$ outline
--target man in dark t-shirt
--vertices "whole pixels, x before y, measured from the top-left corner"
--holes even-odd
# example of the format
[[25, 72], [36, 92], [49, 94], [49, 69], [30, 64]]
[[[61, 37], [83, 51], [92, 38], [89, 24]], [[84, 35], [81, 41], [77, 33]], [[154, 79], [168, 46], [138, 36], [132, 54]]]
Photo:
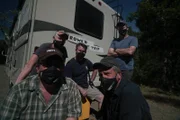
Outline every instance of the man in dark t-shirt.
[[[53, 44], [55, 43], [45, 43], [41, 45], [33, 54], [36, 54], [38, 56], [43, 52], [50, 48], [53, 48]], [[59, 47], [58, 50], [60, 50], [63, 54], [64, 61], [67, 57], [68, 57], [66, 48], [63, 46]]]
[[43, 52], [50, 48], [55, 48], [62, 52], [63, 53], [64, 61], [65, 63], [65, 59], [67, 56], [67, 52], [65, 47], [64, 46], [65, 42], [68, 38], [68, 35], [63, 31], [58, 31], [53, 37], [53, 43], [45, 43], [40, 46], [33, 54], [30, 59], [26, 64], [24, 68], [22, 70], [17, 79], [15, 83], [16, 84], [23, 80], [25, 77], [29, 75], [29, 74], [32, 70], [39, 58], [39, 55]]
[[[38, 47], [36, 51], [35, 49], [35, 52], [33, 54], [37, 55], [39, 57], [41, 54], [42, 53], [46, 51], [48, 49], [53, 48], [53, 43], [43, 43], [39, 48]], [[60, 50], [63, 55], [64, 61], [65, 61], [67, 57], [68, 57], [66, 48], [63, 46], [62, 46], [58, 48], [59, 52]], [[37, 74], [36, 67], [37, 66], [34, 66], [31, 71], [30, 74], [30, 75], [34, 75]]]
[[[101, 107], [101, 105], [104, 97], [102, 93], [95, 87], [93, 86], [93, 82], [96, 76], [97, 72], [97, 70], [93, 70], [93, 65], [91, 61], [85, 58], [84, 57], [86, 53], [87, 47], [85, 44], [79, 43], [76, 46], [76, 56], [69, 61], [68, 62], [66, 65], [65, 70], [65, 76], [70, 78], [76, 82], [79, 90], [82, 95], [85, 96], [86, 96], [92, 100], [94, 100], [98, 101], [99, 105], [99, 110]], [[89, 71], [93, 71], [93, 72], [90, 78], [90, 76]]]
[[149, 106], [142, 93], [138, 85], [137, 85], [131, 81], [127, 80], [125, 80], [122, 76], [119, 63], [118, 62], [115, 57], [109, 56], [108, 57], [104, 57], [101, 61], [94, 64], [93, 67], [94, 69], [98, 69], [100, 77], [101, 77], [102, 88], [104, 92], [104, 98], [103, 103], [101, 109], [97, 115], [98, 120], [152, 120], [152, 119]]

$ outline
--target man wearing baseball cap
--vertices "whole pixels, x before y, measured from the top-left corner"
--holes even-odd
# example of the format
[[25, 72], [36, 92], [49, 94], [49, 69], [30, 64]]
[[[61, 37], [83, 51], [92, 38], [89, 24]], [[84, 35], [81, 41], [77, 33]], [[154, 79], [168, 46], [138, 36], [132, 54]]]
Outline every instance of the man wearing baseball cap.
[[127, 80], [131, 80], [133, 74], [134, 64], [134, 59], [133, 59], [135, 51], [138, 46], [138, 41], [136, 37], [128, 35], [128, 29], [129, 29], [126, 22], [121, 20], [120, 20], [115, 27], [119, 32], [119, 38], [114, 39], [111, 44], [108, 51], [108, 56], [112, 56], [117, 59], [119, 64], [120, 64], [120, 68], [122, 72], [122, 76]]
[[36, 71], [33, 69], [39, 58], [39, 55], [46, 50], [50, 48], [55, 48], [62, 52], [63, 54], [64, 63], [68, 55], [67, 56], [67, 51], [65, 47], [64, 46], [65, 43], [68, 38], [68, 33], [67, 35], [64, 31], [60, 30], [61, 31], [57, 31], [53, 37], [53, 42], [51, 43], [43, 43], [33, 54], [29, 60], [26, 64], [25, 67], [24, 67], [19, 75], [16, 80], [16, 84], [23, 80], [25, 78], [29, 75], [29, 73], [33, 71], [33, 74], [36, 74]]
[[128, 80], [125, 80], [122, 76], [119, 64], [115, 58], [110, 56], [104, 58], [99, 62], [94, 64], [93, 67], [94, 69], [98, 69], [101, 82], [103, 91], [104, 91], [104, 100], [100, 111], [98, 115], [96, 116], [101, 120], [152, 120], [151, 116], [150, 111], [148, 104], [142, 94], [140, 90], [139, 86]]
[[69, 78], [65, 78], [63, 73], [64, 67], [64, 59], [62, 53], [56, 49], [47, 49], [46, 51], [40, 54], [39, 59], [37, 65], [37, 70], [38, 74], [28, 77], [23, 81], [13, 86], [7, 96], [4, 100], [1, 109], [0, 115], [2, 120], [22, 119], [23, 120], [41, 120], [45, 119], [56, 120], [76, 120], [81, 114], [81, 97], [78, 89], [76, 83]]

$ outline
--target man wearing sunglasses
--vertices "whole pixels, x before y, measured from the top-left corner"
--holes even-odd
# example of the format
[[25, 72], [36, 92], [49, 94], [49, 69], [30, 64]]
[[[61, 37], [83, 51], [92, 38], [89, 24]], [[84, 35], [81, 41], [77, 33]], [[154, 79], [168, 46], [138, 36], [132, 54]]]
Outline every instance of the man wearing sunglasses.
[[[55, 48], [62, 52], [63, 54], [64, 63], [66, 58], [67, 58], [67, 51], [65, 47], [64, 46], [65, 43], [68, 38], [68, 35], [63, 31], [60, 31], [56, 32], [56, 33], [53, 38], [53, 43], [45, 43], [40, 46], [33, 54], [30, 59], [26, 64], [25, 67], [24, 67], [16, 80], [16, 84], [18, 83], [28, 76], [29, 74], [33, 69], [33, 68], [38, 60], [40, 54], [46, 50], [50, 48]], [[36, 71], [35, 72], [36, 74]]]
[[64, 59], [62, 53], [55, 49], [48, 49], [43, 54], [42, 52], [37, 63], [37, 67], [36, 67], [38, 74], [33, 76], [28, 77], [20, 83], [13, 86], [4, 101], [1, 107], [0, 115], [2, 120], [12, 120], [16, 119], [23, 120], [42, 120], [46, 119], [53, 120], [76, 120], [81, 114], [81, 97], [78, 89], [76, 84], [69, 78], [65, 78], [63, 73], [64, 67]]

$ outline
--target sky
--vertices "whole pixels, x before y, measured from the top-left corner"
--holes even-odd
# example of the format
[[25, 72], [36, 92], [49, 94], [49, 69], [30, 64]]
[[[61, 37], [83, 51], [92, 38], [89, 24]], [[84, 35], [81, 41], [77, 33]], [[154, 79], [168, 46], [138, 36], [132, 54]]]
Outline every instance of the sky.
[[[141, 1], [142, 0], [119, 0], [117, 3], [117, 0], [113, 0], [115, 1], [113, 2], [110, 4], [109, 4], [111, 7], [116, 5], [113, 4], [117, 4], [119, 1], [119, 3], [123, 8], [122, 16], [124, 19], [125, 21], [126, 19], [129, 14], [130, 13], [135, 12], [137, 9], [137, 3]], [[131, 22], [128, 22], [128, 26], [132, 27], [133, 32], [134, 31], [138, 31], [140, 30], [136, 27], [135, 22], [134, 20], [133, 22], [129, 23]], [[105, 2], [108, 1], [113, 1], [111, 0], [104, 0]]]
[[[134, 12], [137, 10], [137, 6], [136, 3], [142, 1], [140, 0], [119, 0], [119, 3], [122, 7], [123, 5], [123, 10], [122, 15], [124, 19], [126, 19], [129, 13]], [[4, 12], [8, 12], [10, 10], [15, 10], [15, 8], [16, 8], [18, 4], [18, 0], [1, 0], [0, 5], [0, 13]], [[131, 23], [128, 23], [129, 26], [133, 28], [132, 29], [135, 31], [137, 31], [140, 30], [136, 27], [135, 22], [135, 21]], [[2, 32], [0, 32], [0, 40], [4, 38]], [[114, 4], [118, 3], [116, 2], [113, 3], [109, 5], [112, 6], [114, 6]], [[112, 1], [110, 0], [103, 0], [106, 1]], [[11, 15], [9, 18], [12, 19]], [[115, 1], [117, 0], [113, 0]]]

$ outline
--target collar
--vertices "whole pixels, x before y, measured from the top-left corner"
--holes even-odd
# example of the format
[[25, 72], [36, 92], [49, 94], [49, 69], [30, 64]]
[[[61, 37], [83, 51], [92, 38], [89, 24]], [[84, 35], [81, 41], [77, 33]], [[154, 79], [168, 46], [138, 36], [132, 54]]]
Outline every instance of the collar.
[[119, 84], [117, 88], [115, 89], [114, 94], [115, 96], [119, 96], [122, 90], [130, 81], [122, 79]]

